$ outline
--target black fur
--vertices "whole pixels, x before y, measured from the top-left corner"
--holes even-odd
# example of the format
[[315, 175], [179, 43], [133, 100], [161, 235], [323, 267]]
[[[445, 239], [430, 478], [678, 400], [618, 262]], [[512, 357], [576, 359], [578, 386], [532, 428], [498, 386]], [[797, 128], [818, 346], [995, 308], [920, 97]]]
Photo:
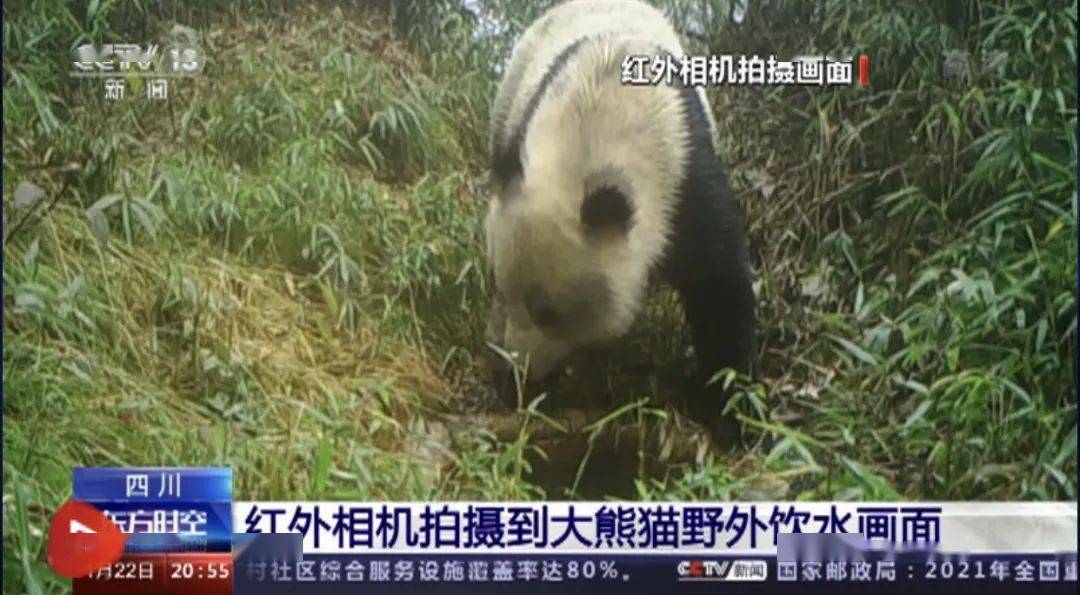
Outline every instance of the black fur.
[[632, 205], [624, 193], [613, 186], [605, 185], [590, 192], [584, 199], [581, 209], [581, 219], [590, 233], [605, 232], [627, 232], [631, 226], [634, 210]]
[[[755, 319], [755, 304], [749, 267], [744, 215], [730, 188], [727, 175], [715, 152], [704, 105], [696, 91], [690, 87], [680, 88], [685, 114], [684, 125], [689, 133], [689, 155], [680, 188], [680, 197], [675, 215], [673, 241], [664, 260], [662, 274], [680, 293], [699, 365], [697, 384], [700, 389], [720, 369], [731, 368], [743, 373], [753, 374]], [[703, 396], [692, 396], [688, 401], [691, 416], [715, 429], [727, 397], [720, 388], [705, 389]]]
[[492, 170], [495, 182], [501, 190], [503, 188], [511, 182], [510, 181], [523, 175], [523, 169], [518, 150], [506, 150], [504, 151], [496, 151], [493, 159]]
[[[558, 54], [548, 68], [528, 103], [508, 142], [503, 146], [495, 145], [493, 153], [493, 172], [495, 181], [502, 189], [515, 178], [523, 175], [521, 156], [521, 149], [528, 126], [544, 95], [554, 79], [562, 70], [588, 37], [582, 37], [566, 47]], [[495, 139], [502, 137], [502, 131], [496, 131]]]
[[550, 294], [540, 284], [534, 284], [529, 286], [524, 295], [524, 303], [527, 311], [533, 321], [538, 327], [545, 328], [556, 326], [560, 319], [560, 315]]

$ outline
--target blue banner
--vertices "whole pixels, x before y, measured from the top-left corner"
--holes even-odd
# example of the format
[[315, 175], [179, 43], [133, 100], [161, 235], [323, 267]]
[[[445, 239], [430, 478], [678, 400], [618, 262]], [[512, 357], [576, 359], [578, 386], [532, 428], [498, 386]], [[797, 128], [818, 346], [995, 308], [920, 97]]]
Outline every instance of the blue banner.
[[230, 552], [232, 535], [231, 502], [191, 502], [138, 503], [130, 502], [99, 502], [94, 504], [114, 522], [123, 533], [130, 534], [125, 548], [128, 553], [147, 552]]
[[131, 554], [168, 553], [199, 553], [230, 552], [233, 531], [232, 470], [227, 468], [77, 468], [73, 469], [73, 498], [92, 504], [108, 517], [121, 532], [129, 535], [124, 551]]
[[73, 468], [73, 499], [91, 502], [232, 502], [232, 470], [228, 468]]

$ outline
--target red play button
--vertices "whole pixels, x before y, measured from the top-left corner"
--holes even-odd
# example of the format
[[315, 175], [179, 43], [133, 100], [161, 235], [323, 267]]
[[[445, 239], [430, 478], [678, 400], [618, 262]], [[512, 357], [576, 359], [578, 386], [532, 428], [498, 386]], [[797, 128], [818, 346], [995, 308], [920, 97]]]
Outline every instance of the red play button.
[[78, 501], [68, 501], [57, 512], [50, 527], [47, 554], [49, 564], [56, 573], [66, 578], [75, 578], [87, 575], [118, 560], [123, 553], [127, 535], [121, 532], [111, 520], [91, 504]]

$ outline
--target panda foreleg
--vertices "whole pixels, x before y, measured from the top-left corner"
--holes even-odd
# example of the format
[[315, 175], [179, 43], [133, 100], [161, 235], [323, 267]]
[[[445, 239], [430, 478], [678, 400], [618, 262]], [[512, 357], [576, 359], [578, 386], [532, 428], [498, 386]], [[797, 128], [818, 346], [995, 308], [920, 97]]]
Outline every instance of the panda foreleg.
[[672, 240], [665, 263], [666, 275], [681, 296], [697, 359], [698, 368], [692, 391], [687, 400], [690, 416], [709, 427], [722, 444], [726, 442], [737, 426], [731, 416], [721, 415], [730, 397], [722, 382], [708, 383], [720, 370], [730, 368], [744, 374], [754, 374], [755, 297], [753, 293], [745, 228], [745, 215], [732, 193], [727, 175], [715, 152], [707, 104], [693, 88], [685, 87], [680, 90], [686, 115], [683, 125], [688, 133], [685, 175], [680, 187], [678, 207], [673, 221]]
[[[721, 414], [730, 396], [729, 391], [724, 389], [722, 378], [709, 383], [717, 373], [725, 369], [732, 369], [743, 374], [751, 374], [753, 361], [755, 317], [754, 299], [748, 267], [740, 263], [732, 262], [730, 258], [710, 261], [715, 265], [684, 280], [677, 288], [681, 296], [696, 355], [698, 368], [694, 382], [694, 392], [687, 401], [690, 416], [713, 430], [730, 430], [732, 419], [722, 419]], [[703, 254], [702, 261], [709, 262], [709, 258]]]
[[721, 415], [731, 395], [720, 378], [712, 382], [717, 373], [727, 368], [748, 376], [754, 373], [755, 302], [742, 211], [732, 195], [726, 175], [710, 152], [702, 152], [690, 169], [676, 223], [674, 239], [666, 264], [667, 277], [681, 297], [698, 364], [686, 402], [689, 415], [710, 429], [720, 443], [729, 443], [729, 438], [738, 437], [739, 426], [732, 417]]

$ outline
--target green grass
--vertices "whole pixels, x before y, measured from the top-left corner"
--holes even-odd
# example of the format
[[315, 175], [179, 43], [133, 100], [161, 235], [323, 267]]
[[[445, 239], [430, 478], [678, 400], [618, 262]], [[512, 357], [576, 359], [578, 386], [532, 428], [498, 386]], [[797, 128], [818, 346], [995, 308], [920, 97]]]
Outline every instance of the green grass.
[[[319, 10], [271, 2], [143, 5], [133, 1], [72, 5], [55, 0], [15, 6], [4, 15], [4, 530], [5, 592], [57, 592], [67, 588], [45, 566], [43, 537], [52, 511], [70, 495], [70, 467], [80, 465], [230, 465], [239, 499], [528, 499], [546, 496], [529, 473], [541, 451], [559, 459], [558, 446], [456, 420], [486, 408], [483, 326], [490, 293], [483, 263], [486, 119], [496, 82], [491, 69], [513, 36], [475, 41], [470, 20], [444, 3], [397, 3], [393, 13], [325, 1]], [[807, 27], [801, 2], [754, 3], [741, 29], [715, 18], [696, 44], [701, 51], [793, 55], [813, 49], [871, 55], [871, 86], [828, 90], [781, 88], [711, 90], [725, 156], [748, 213], [756, 271], [765, 384], [742, 387], [734, 407], [746, 430], [746, 443], [732, 452], [708, 453], [698, 465], [651, 469], [638, 454], [631, 491], [612, 485], [611, 494], [644, 499], [1074, 499], [1076, 495], [1076, 201], [1075, 1], [971, 2], [947, 11], [915, 2], [825, 2], [819, 26]], [[668, 409], [689, 361], [677, 302], [669, 291], [657, 291], [626, 344], [602, 356], [601, 378], [570, 381], [553, 401], [589, 401], [605, 391], [616, 395], [592, 437], [613, 426], [654, 431], [663, 445], [682, 433]], [[168, 103], [103, 101], [100, 84], [67, 78], [69, 49], [84, 42], [142, 41], [196, 35], [210, 60], [203, 77], [175, 82]], [[940, 76], [941, 51], [1009, 51], [1005, 73], [958, 82]], [[542, 7], [533, 2], [483, 2], [518, 32]], [[589, 440], [586, 451], [562, 461], [577, 478], [601, 470], [602, 442]], [[686, 14], [695, 2], [671, 1], [675, 15]]]

